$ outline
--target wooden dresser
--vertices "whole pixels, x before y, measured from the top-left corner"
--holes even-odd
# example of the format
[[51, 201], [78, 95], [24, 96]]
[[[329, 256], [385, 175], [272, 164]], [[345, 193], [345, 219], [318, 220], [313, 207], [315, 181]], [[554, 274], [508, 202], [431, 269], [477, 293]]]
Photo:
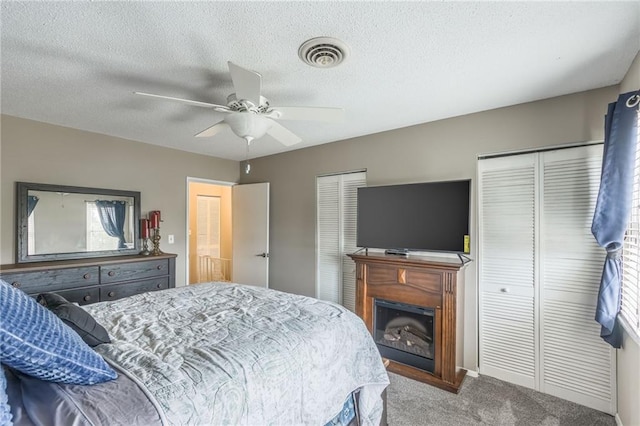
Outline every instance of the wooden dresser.
[[30, 263], [0, 265], [0, 278], [32, 296], [45, 292], [55, 292], [72, 302], [86, 304], [109, 300], [114, 300], [144, 292], [161, 290], [175, 287], [175, 254], [163, 254], [158, 256], [141, 256], [137, 255]]
[[436, 347], [434, 357], [435, 367], [433, 373], [389, 359], [388, 370], [414, 379], [428, 383], [449, 391], [457, 393], [467, 371], [456, 366], [462, 365], [462, 339], [463, 265], [459, 262], [415, 256], [402, 256], [371, 253], [365, 254], [356, 254], [348, 255], [356, 262], [356, 312], [363, 320], [372, 334], [374, 334], [374, 305], [376, 299], [434, 309], [434, 336]]

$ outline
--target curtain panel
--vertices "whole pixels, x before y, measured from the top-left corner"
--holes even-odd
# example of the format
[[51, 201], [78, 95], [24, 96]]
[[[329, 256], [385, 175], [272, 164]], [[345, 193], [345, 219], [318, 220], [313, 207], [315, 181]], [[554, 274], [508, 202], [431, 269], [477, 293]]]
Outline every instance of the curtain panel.
[[124, 228], [126, 213], [126, 203], [123, 201], [116, 201], [96, 200], [95, 203], [98, 210], [98, 215], [103, 228], [108, 235], [119, 239], [118, 247], [119, 249], [126, 248], [124, 232]]
[[27, 217], [31, 215], [31, 214], [35, 208], [39, 200], [40, 199], [36, 196], [31, 196], [31, 195], [27, 197], [27, 209], [28, 209], [27, 213]]
[[630, 216], [635, 162], [635, 153], [637, 141], [637, 115], [640, 90], [619, 95], [617, 102], [609, 104], [605, 120], [605, 137], [601, 181], [591, 230], [598, 244], [607, 252], [600, 284], [595, 319], [601, 326], [601, 337], [615, 348], [620, 348], [622, 338], [620, 325], [616, 318], [620, 310], [621, 292], [621, 255], [625, 233]]

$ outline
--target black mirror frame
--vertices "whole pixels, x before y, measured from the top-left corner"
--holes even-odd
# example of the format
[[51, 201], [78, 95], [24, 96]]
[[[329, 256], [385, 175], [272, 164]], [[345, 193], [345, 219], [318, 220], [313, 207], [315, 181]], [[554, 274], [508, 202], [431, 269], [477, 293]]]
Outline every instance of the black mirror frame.
[[[140, 192], [97, 188], [93, 188], [24, 182], [16, 182], [16, 263], [21, 263], [88, 258], [130, 255], [137, 255], [140, 251], [139, 227], [141, 206], [140, 202], [141, 198]], [[112, 196], [132, 197], [134, 201], [134, 248], [103, 251], [56, 253], [28, 255], [28, 194], [29, 190], [75, 193], [82, 193]]]

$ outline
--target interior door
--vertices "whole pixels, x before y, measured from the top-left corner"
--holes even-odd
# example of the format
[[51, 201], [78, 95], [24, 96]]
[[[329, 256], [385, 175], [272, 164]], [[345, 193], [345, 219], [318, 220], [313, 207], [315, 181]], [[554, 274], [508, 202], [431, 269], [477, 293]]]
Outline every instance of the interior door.
[[269, 183], [258, 183], [233, 186], [232, 206], [233, 223], [233, 256], [232, 281], [237, 283], [253, 285], [268, 288], [269, 260]]

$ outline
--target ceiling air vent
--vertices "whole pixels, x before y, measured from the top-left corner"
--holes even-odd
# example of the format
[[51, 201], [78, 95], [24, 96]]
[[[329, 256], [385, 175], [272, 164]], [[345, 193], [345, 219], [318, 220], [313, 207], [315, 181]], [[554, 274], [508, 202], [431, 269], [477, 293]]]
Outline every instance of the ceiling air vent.
[[300, 47], [298, 53], [300, 59], [309, 65], [320, 68], [329, 68], [337, 66], [345, 60], [349, 53], [349, 47], [343, 42], [337, 39], [329, 37], [318, 37], [305, 41]]

